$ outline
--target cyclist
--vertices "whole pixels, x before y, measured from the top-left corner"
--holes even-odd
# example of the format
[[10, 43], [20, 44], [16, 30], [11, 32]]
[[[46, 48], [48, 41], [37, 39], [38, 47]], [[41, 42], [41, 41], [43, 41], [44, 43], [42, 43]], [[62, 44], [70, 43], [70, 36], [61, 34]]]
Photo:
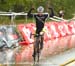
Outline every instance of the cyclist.
[[[33, 15], [36, 21], [36, 36], [34, 37], [38, 37], [41, 33], [43, 34], [42, 31], [44, 27], [45, 21], [48, 16], [49, 15], [42, 12], [44, 12], [44, 8], [41, 6], [40, 5], [37, 9], [38, 14], [37, 12], [37, 14], [33, 14], [31, 13], [33, 9], [34, 10], [33, 6], [29, 11], [28, 13], [28, 17], [33, 17]], [[41, 46], [40, 44], [40, 50], [42, 50], [43, 46], [43, 36], [41, 38], [41, 44], [40, 42]], [[35, 54], [36, 53], [33, 53], [33, 58]], [[51, 17], [53, 17], [55, 15], [53, 14]], [[51, 14], [53, 13], [51, 9], [51, 13], [52, 12]], [[49, 7], [49, 9], [50, 9], [50, 8]]]
[[61, 10], [59, 12], [59, 17], [62, 18], [64, 17], [64, 12], [65, 11]]

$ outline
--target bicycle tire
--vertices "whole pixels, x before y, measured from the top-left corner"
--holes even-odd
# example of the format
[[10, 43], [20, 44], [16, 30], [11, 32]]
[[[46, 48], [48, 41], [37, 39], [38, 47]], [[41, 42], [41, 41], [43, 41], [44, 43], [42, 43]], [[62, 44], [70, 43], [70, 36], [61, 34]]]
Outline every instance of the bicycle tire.
[[37, 62], [39, 62], [40, 52], [40, 36], [36, 39], [37, 51]]
[[37, 62], [39, 59], [39, 39], [38, 41], [39, 37], [36, 37], [34, 45], [34, 53], [33, 54], [34, 62], [36, 62], [37, 56], [38, 53], [38, 58]]
[[37, 61], [38, 63], [39, 61], [40, 54], [39, 56], [40, 52], [40, 40], [38, 43], [37, 52], [38, 57], [37, 55], [38, 58]]

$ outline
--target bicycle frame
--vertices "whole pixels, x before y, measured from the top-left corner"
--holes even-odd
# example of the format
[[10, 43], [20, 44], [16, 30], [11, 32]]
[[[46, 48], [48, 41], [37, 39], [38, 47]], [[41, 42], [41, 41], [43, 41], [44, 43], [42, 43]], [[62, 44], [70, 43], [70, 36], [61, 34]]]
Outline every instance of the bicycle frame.
[[39, 62], [39, 60], [41, 49], [41, 45], [42, 47], [41, 43], [42, 37], [44, 35], [38, 35], [36, 38], [36, 34], [31, 34], [34, 35], [34, 50], [33, 54], [34, 62], [36, 61], [36, 57], [38, 57], [37, 62]]

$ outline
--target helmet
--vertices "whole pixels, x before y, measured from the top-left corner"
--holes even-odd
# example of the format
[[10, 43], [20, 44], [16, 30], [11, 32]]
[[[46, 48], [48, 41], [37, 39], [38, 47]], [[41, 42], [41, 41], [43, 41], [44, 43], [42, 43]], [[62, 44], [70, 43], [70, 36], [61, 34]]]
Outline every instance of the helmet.
[[43, 12], [44, 10], [45, 9], [41, 6], [37, 8], [37, 12]]
[[62, 14], [63, 14], [63, 13], [62, 9], [59, 13]]

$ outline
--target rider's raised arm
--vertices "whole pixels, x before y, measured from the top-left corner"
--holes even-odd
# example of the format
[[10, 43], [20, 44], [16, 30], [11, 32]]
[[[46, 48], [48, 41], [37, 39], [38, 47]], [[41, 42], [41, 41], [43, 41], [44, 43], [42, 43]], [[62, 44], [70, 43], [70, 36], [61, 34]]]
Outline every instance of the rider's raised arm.
[[31, 13], [33, 9], [34, 11], [34, 8], [31, 8], [28, 13], [28, 17], [33, 17], [33, 14]]
[[49, 17], [51, 17], [55, 16], [54, 11], [52, 7], [49, 7], [50, 12]]

